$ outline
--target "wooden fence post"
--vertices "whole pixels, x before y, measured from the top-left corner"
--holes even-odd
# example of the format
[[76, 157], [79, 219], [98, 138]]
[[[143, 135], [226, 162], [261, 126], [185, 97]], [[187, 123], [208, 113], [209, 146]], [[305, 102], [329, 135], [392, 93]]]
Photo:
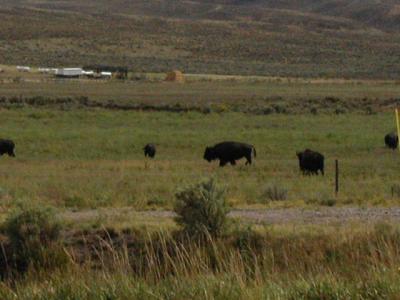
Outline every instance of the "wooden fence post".
[[337, 159], [335, 161], [335, 195], [338, 196], [339, 190], [339, 163]]
[[[397, 128], [398, 138], [400, 138], [400, 122], [399, 117], [398, 110], [396, 107], [395, 112], [396, 118], [396, 122]], [[400, 152], [400, 145], [398, 147]]]

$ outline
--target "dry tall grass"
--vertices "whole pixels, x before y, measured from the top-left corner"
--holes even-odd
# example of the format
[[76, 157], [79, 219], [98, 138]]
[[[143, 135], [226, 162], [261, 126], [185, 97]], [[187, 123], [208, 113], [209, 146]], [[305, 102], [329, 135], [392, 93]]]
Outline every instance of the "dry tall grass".
[[[112, 231], [103, 231], [91, 236], [80, 236], [91, 243], [77, 243], [68, 250], [73, 262], [67, 270], [50, 274], [32, 273], [23, 280], [13, 284], [4, 281], [0, 288], [0, 294], [5, 300], [17, 296], [21, 299], [32, 297], [36, 299], [66, 299], [67, 297], [90, 298], [112, 295], [111, 299], [138, 299], [142, 298], [179, 299], [191, 296], [195, 299], [203, 299], [207, 293], [209, 299], [236, 299], [264, 297], [274, 299], [361, 299], [394, 298], [400, 291], [397, 283], [400, 278], [399, 271], [400, 235], [398, 227], [388, 224], [379, 224], [374, 228], [350, 227], [339, 230], [298, 232], [291, 230], [284, 232], [257, 232], [248, 229], [231, 232], [228, 236], [218, 239], [208, 238], [199, 242], [184, 236], [178, 237], [165, 232], [149, 235], [131, 232], [119, 233]], [[205, 294], [196, 294], [200, 291]]]

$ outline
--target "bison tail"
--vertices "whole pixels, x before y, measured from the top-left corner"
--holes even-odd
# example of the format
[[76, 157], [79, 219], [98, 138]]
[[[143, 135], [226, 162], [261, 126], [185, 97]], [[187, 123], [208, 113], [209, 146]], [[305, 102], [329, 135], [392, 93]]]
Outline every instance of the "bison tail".
[[252, 151], [254, 155], [255, 158], [257, 154], [256, 151], [255, 147], [253, 147]]

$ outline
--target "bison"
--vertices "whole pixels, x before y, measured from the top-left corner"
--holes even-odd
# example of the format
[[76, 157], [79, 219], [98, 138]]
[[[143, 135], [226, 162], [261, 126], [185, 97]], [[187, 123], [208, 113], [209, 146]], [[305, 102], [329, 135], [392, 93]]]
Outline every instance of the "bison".
[[147, 157], [147, 156], [151, 158], [154, 158], [156, 153], [156, 148], [154, 144], [148, 144], [143, 148], [145, 157]]
[[15, 145], [13, 141], [11, 140], [4, 139], [0, 139], [0, 156], [4, 154], [8, 154], [10, 156], [15, 157], [15, 155], [14, 151]]
[[318, 171], [320, 171], [323, 176], [324, 174], [324, 156], [321, 154], [317, 152], [313, 151], [309, 149], [307, 149], [302, 152], [298, 152], [296, 153], [299, 161], [299, 165], [300, 169], [303, 173], [304, 174], [314, 174], [318, 175]]
[[391, 149], [394, 150], [398, 147], [398, 136], [397, 134], [392, 132], [387, 134], [384, 139], [385, 143], [386, 146]]
[[237, 142], [226, 141], [217, 144], [212, 147], [206, 147], [205, 152], [203, 158], [209, 162], [214, 160], [219, 159], [220, 163], [218, 164], [222, 167], [229, 163], [232, 165], [236, 165], [236, 161], [244, 157], [246, 158], [246, 165], [252, 163], [252, 156], [256, 157], [256, 151], [253, 145]]

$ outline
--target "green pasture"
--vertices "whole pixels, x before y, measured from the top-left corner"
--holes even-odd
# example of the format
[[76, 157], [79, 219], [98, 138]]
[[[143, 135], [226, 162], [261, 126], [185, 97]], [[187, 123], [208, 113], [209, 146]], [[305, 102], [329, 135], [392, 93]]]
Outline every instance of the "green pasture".
[[[91, 110], [87, 109], [64, 111], [56, 109], [24, 109], [2, 110], [0, 119], [1, 137], [14, 139], [16, 146], [16, 158], [0, 157], [0, 198], [4, 207], [12, 206], [19, 201], [32, 201], [51, 204], [62, 207], [87, 207], [130, 206], [140, 209], [159, 207], [168, 208], [173, 204], [175, 191], [181, 186], [204, 177], [214, 176], [227, 187], [230, 202], [236, 206], [259, 205], [276, 206], [318, 205], [323, 203], [371, 205], [396, 203], [399, 197], [398, 193], [392, 193], [392, 187], [396, 191], [400, 158], [399, 153], [385, 148], [383, 138], [386, 133], [394, 129], [394, 117], [392, 113], [382, 113], [369, 115], [359, 114], [288, 115], [276, 114], [266, 116], [237, 113], [182, 113]], [[205, 147], [225, 140], [235, 140], [253, 144], [257, 150], [257, 157], [253, 166], [246, 167], [243, 160], [235, 167], [219, 168], [217, 162], [209, 163], [202, 158]], [[300, 174], [295, 152], [309, 147], [325, 154], [326, 176], [305, 177]], [[265, 189], [272, 186], [287, 191], [287, 199], [282, 201], [272, 201], [265, 196]], [[339, 159], [341, 191], [338, 198], [332, 203], [334, 183], [334, 159]], [[157, 153], [155, 160], [144, 159], [142, 148], [147, 142], [156, 143]]]
[[367, 98], [374, 99], [378, 102], [386, 99], [399, 97], [400, 93], [400, 84], [395, 81], [390, 81], [314, 80], [259, 77], [227, 77], [219, 79], [211, 75], [197, 75], [189, 76], [185, 84], [162, 82], [163, 74], [144, 75], [146, 79], [139, 81], [120, 81], [116, 80], [106, 81], [82, 80], [49, 80], [46, 75], [36, 76], [34, 80], [15, 78], [7, 78], [7, 72], [3, 76], [6, 83], [0, 85], [0, 97], [35, 97], [39, 96], [50, 98], [75, 97], [87, 97], [92, 100], [101, 101], [114, 101], [118, 103], [142, 103], [158, 105], [167, 104], [177, 104], [203, 107], [213, 103], [229, 105], [252, 106], [266, 104], [274, 102], [294, 104], [300, 100], [319, 100], [329, 96], [347, 100]]

